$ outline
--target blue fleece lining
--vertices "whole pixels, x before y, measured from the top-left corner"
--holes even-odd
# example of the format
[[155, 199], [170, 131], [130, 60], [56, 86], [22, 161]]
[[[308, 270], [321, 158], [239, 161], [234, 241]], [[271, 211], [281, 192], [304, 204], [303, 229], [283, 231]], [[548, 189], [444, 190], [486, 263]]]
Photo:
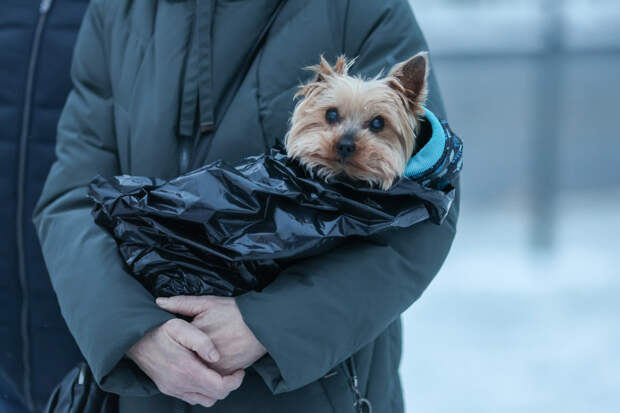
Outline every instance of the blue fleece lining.
[[426, 120], [430, 123], [432, 131], [432, 135], [428, 142], [408, 161], [404, 175], [410, 178], [416, 178], [422, 175], [435, 165], [441, 158], [445, 149], [446, 141], [446, 136], [443, 128], [438, 118], [428, 109], [424, 107]]

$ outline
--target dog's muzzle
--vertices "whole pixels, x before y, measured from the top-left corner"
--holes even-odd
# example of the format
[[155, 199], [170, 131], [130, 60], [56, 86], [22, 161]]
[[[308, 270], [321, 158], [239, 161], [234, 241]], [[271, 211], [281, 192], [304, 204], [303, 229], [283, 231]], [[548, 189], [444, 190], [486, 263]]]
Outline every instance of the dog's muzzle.
[[351, 133], [347, 131], [340, 139], [337, 144], [336, 150], [343, 161], [350, 157], [354, 153], [356, 149], [355, 140], [355, 136]]

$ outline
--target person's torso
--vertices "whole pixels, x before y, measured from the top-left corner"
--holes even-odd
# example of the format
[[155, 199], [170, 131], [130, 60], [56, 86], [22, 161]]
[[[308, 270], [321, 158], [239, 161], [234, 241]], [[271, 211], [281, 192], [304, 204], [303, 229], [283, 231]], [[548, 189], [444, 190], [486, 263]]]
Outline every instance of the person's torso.
[[[211, 118], [203, 109], [213, 110], [218, 126], [214, 133], [202, 135], [199, 139], [210, 139], [203, 163], [220, 159], [232, 161], [263, 152], [285, 135], [298, 86], [311, 75], [304, 68], [317, 62], [321, 53], [332, 61], [340, 54], [356, 55], [358, 50], [346, 50], [343, 29], [347, 2], [328, 0], [289, 0], [280, 11], [260, 49], [252, 61], [226, 113], [216, 114], [231, 80], [230, 73], [237, 73], [252, 43], [244, 37], [253, 34], [254, 39], [268, 19], [278, 0], [261, 0], [265, 12], [258, 16], [252, 10], [254, 0], [214, 1], [215, 19], [207, 23], [209, 7], [200, 10], [195, 1], [111, 2], [103, 23], [114, 105], [115, 136], [121, 173], [169, 179], [179, 174], [180, 136], [193, 133], [202, 121]], [[259, 376], [250, 372], [241, 388], [209, 410], [214, 413], [255, 411], [274, 412], [353, 412], [353, 396], [345, 374], [340, 367], [336, 373], [295, 391], [273, 396]], [[356, 355], [363, 393], [375, 398], [375, 412], [399, 412], [403, 409], [397, 370], [400, 357], [400, 322], [395, 322], [386, 332]], [[121, 413], [171, 411], [175, 401], [160, 394], [150, 398], [121, 398]], [[210, 28], [211, 37], [203, 44], [194, 30], [196, 26]], [[242, 53], [232, 53], [240, 39], [246, 40], [238, 46]], [[240, 34], [239, 39], [231, 38], [236, 29]]]

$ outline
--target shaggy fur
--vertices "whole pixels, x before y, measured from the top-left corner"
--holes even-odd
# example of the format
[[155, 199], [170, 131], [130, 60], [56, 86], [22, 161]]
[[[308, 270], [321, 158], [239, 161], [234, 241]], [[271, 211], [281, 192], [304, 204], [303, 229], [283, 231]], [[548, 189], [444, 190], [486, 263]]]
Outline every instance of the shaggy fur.
[[[332, 67], [322, 56], [319, 64], [308, 68], [316, 73], [315, 79], [301, 86], [296, 96], [304, 96], [295, 108], [285, 142], [286, 149], [289, 156], [296, 159], [311, 172], [324, 179], [343, 173], [351, 178], [363, 181], [386, 190], [403, 174], [407, 163], [416, 148], [416, 134], [427, 93], [428, 61], [427, 52], [422, 52], [405, 61], [394, 66], [385, 78], [364, 79], [347, 75], [352, 62], [341, 56]], [[344, 158], [337, 149], [340, 141], [346, 135], [354, 139], [354, 153]], [[338, 122], [328, 122], [325, 115], [328, 110], [337, 110]], [[381, 118], [384, 126], [381, 130], [372, 130], [371, 123], [377, 116]]]

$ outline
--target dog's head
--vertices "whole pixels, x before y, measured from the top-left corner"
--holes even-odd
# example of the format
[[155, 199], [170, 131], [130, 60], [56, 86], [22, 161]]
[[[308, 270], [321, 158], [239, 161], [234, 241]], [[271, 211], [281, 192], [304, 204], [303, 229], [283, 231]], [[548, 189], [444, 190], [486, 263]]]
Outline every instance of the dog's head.
[[318, 65], [308, 68], [316, 73], [314, 79], [301, 87], [296, 96], [304, 96], [296, 106], [291, 121], [291, 126], [286, 136], [285, 145], [289, 157], [296, 159], [310, 171], [325, 179], [343, 173], [352, 178], [364, 181], [386, 190], [403, 174], [408, 160], [412, 156], [416, 143], [416, 134], [427, 93], [427, 81], [429, 66], [427, 52], [422, 52], [394, 66], [386, 77], [367, 80], [347, 75], [352, 62], [341, 56], [333, 67], [322, 57]]

